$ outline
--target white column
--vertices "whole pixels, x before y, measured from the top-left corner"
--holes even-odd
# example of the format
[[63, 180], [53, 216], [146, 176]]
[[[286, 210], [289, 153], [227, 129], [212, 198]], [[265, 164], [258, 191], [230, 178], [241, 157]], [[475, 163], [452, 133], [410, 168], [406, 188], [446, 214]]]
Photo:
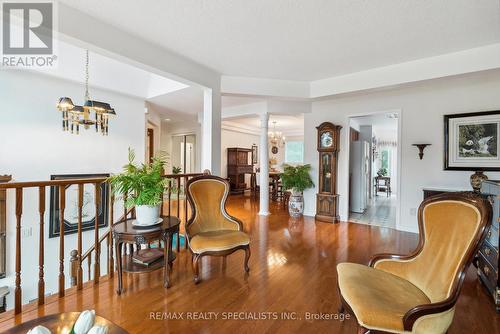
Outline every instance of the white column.
[[201, 155], [201, 171], [208, 169], [215, 175], [220, 175], [221, 171], [221, 101], [220, 92], [206, 88], [204, 91], [204, 105], [202, 122]]
[[259, 148], [260, 152], [259, 156], [260, 166], [260, 200], [259, 215], [266, 216], [270, 214], [269, 209], [269, 162], [268, 139], [268, 127], [269, 115], [266, 111], [260, 115], [261, 126], [260, 141], [260, 146]]

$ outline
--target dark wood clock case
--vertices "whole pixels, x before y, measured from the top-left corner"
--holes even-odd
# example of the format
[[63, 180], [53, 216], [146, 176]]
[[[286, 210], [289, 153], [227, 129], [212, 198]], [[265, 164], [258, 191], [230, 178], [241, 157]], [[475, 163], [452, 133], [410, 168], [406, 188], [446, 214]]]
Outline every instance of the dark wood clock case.
[[340, 131], [342, 127], [329, 122], [325, 122], [317, 127], [317, 148], [319, 155], [319, 165], [318, 190], [316, 201], [316, 214], [315, 218], [320, 221], [334, 223], [338, 223], [340, 219], [338, 212], [337, 178], [338, 162], [338, 157], [340, 138]]

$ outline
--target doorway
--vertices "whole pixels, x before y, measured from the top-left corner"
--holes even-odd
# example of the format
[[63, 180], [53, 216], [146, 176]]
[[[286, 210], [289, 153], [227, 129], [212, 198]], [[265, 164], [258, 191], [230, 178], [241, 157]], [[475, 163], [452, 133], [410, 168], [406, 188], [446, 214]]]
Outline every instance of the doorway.
[[195, 173], [196, 171], [196, 135], [191, 134], [187, 135], [173, 136], [172, 139], [172, 166], [173, 172], [177, 171], [177, 173]]
[[154, 156], [154, 129], [150, 128], [148, 128], [147, 131], [147, 154], [148, 162], [152, 163]]
[[399, 112], [388, 112], [367, 115], [350, 117], [349, 122], [350, 129], [349, 138], [349, 221], [357, 223], [394, 228], [397, 226], [398, 205], [399, 155]]

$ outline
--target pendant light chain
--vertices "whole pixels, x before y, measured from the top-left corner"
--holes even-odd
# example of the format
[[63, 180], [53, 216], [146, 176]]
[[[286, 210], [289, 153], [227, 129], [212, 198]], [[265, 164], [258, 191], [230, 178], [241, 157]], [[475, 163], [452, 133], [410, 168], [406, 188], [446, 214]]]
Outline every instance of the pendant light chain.
[[85, 100], [90, 100], [89, 89], [89, 52], [87, 48], [86, 52], [86, 56], [85, 73]]

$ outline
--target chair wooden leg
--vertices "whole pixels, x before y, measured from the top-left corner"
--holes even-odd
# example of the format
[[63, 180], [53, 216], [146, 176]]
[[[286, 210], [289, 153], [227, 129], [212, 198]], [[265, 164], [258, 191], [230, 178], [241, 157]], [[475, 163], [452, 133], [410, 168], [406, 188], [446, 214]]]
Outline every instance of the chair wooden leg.
[[248, 265], [249, 259], [251, 255], [250, 246], [249, 246], [245, 248], [245, 257], [244, 268], [247, 273], [248, 271], [249, 273], [250, 269]]
[[198, 254], [194, 254], [193, 257], [192, 265], [194, 276], [194, 283], [197, 284], [200, 282], [199, 275], [199, 266], [198, 262], [200, 258], [200, 255]]
[[358, 326], [358, 334], [368, 334], [369, 332], [369, 330], [359, 325]]

